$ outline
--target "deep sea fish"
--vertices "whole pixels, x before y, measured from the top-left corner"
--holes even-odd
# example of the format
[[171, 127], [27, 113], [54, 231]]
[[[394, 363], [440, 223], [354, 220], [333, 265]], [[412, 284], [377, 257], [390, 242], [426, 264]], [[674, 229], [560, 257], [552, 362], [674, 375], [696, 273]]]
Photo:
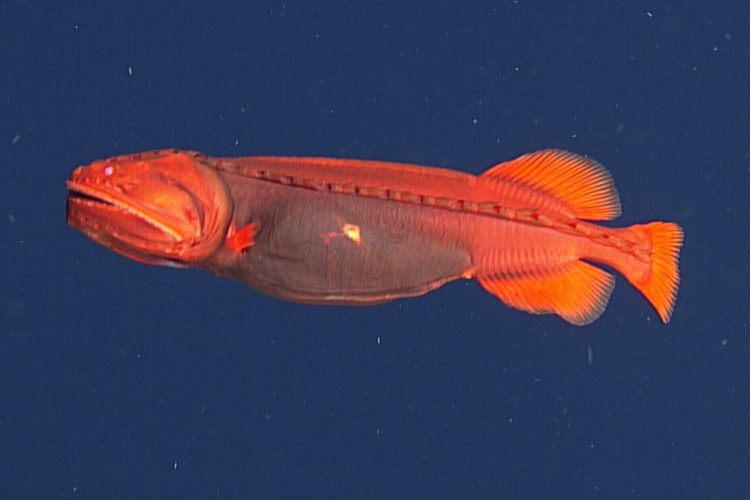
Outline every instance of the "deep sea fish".
[[129, 258], [149, 264], [200, 268], [221, 276], [238, 279], [254, 289], [286, 300], [316, 304], [365, 305], [422, 295], [458, 278], [476, 279], [483, 288], [511, 307], [535, 314], [553, 313], [578, 326], [592, 322], [603, 313], [614, 286], [614, 275], [592, 264], [602, 264], [617, 270], [645, 296], [666, 324], [672, 314], [679, 282], [678, 259], [683, 237], [681, 228], [674, 223], [654, 222], [622, 228], [603, 227], [586, 221], [615, 219], [620, 213], [620, 201], [609, 172], [592, 159], [561, 150], [543, 150], [497, 165], [478, 176], [445, 169], [388, 162], [296, 157], [213, 158], [196, 152], [163, 150], [115, 157], [75, 169], [68, 181], [67, 222], [102, 245]]

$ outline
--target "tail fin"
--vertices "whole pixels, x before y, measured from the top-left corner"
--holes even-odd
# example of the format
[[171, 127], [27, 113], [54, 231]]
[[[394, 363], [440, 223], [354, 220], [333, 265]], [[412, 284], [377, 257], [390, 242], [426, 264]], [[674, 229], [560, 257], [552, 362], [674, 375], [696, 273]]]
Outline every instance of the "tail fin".
[[664, 323], [669, 322], [674, 306], [680, 278], [678, 264], [680, 250], [683, 240], [683, 232], [680, 226], [674, 223], [655, 222], [643, 225], [637, 225], [630, 227], [625, 231], [636, 231], [645, 235], [650, 241], [650, 253], [651, 260], [650, 271], [643, 276], [633, 276], [625, 273], [625, 277], [645, 296], [654, 307]]

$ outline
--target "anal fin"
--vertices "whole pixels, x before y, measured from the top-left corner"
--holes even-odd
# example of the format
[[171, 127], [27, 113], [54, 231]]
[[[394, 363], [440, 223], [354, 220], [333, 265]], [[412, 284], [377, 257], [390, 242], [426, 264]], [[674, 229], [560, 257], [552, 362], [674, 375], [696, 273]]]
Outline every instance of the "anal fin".
[[521, 275], [508, 276], [480, 273], [477, 278], [483, 288], [497, 297], [510, 307], [536, 314], [554, 313], [571, 323], [577, 325], [585, 325], [597, 319], [605, 309], [614, 286], [615, 280], [613, 275], [588, 263], [577, 260], [549, 270]]

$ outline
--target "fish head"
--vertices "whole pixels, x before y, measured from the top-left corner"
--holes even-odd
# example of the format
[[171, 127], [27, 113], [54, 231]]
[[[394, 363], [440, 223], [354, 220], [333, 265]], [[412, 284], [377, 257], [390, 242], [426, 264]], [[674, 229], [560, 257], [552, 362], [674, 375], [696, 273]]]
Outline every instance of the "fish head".
[[188, 266], [206, 259], [222, 245], [228, 229], [233, 210], [233, 201], [227, 185], [210, 165], [208, 158], [197, 153], [172, 150], [119, 156], [75, 168], [67, 182], [67, 222], [100, 244], [134, 260], [156, 265]]

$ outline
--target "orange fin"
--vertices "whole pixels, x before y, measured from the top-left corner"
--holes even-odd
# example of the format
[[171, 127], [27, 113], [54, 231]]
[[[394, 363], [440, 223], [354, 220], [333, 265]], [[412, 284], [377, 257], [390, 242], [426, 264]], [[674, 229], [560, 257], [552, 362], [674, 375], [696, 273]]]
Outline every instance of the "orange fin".
[[583, 325], [593, 322], [602, 314], [605, 309], [614, 286], [614, 276], [603, 270], [581, 261], [575, 261], [553, 270], [518, 276], [479, 275], [478, 280], [483, 288], [496, 296], [507, 305], [524, 311], [536, 314], [555, 313], [572, 324]]
[[564, 205], [574, 218], [593, 220], [611, 220], [620, 215], [621, 209], [619, 197], [609, 172], [595, 160], [562, 150], [549, 149], [527, 154], [510, 161], [495, 166], [483, 173], [482, 177], [504, 180], [530, 188], [552, 197]]
[[239, 230], [237, 230], [234, 224], [230, 225], [225, 242], [227, 247], [234, 252], [239, 254], [254, 244], [254, 237], [258, 229], [258, 223], [249, 223]]
[[674, 223], [654, 222], [649, 224], [632, 226], [625, 230], [634, 233], [646, 234], [650, 242], [650, 270], [643, 276], [629, 276], [626, 268], [623, 272], [625, 276], [649, 301], [654, 307], [664, 323], [669, 322], [673, 311], [680, 280], [678, 264], [680, 250], [683, 240], [683, 232], [680, 226]]

